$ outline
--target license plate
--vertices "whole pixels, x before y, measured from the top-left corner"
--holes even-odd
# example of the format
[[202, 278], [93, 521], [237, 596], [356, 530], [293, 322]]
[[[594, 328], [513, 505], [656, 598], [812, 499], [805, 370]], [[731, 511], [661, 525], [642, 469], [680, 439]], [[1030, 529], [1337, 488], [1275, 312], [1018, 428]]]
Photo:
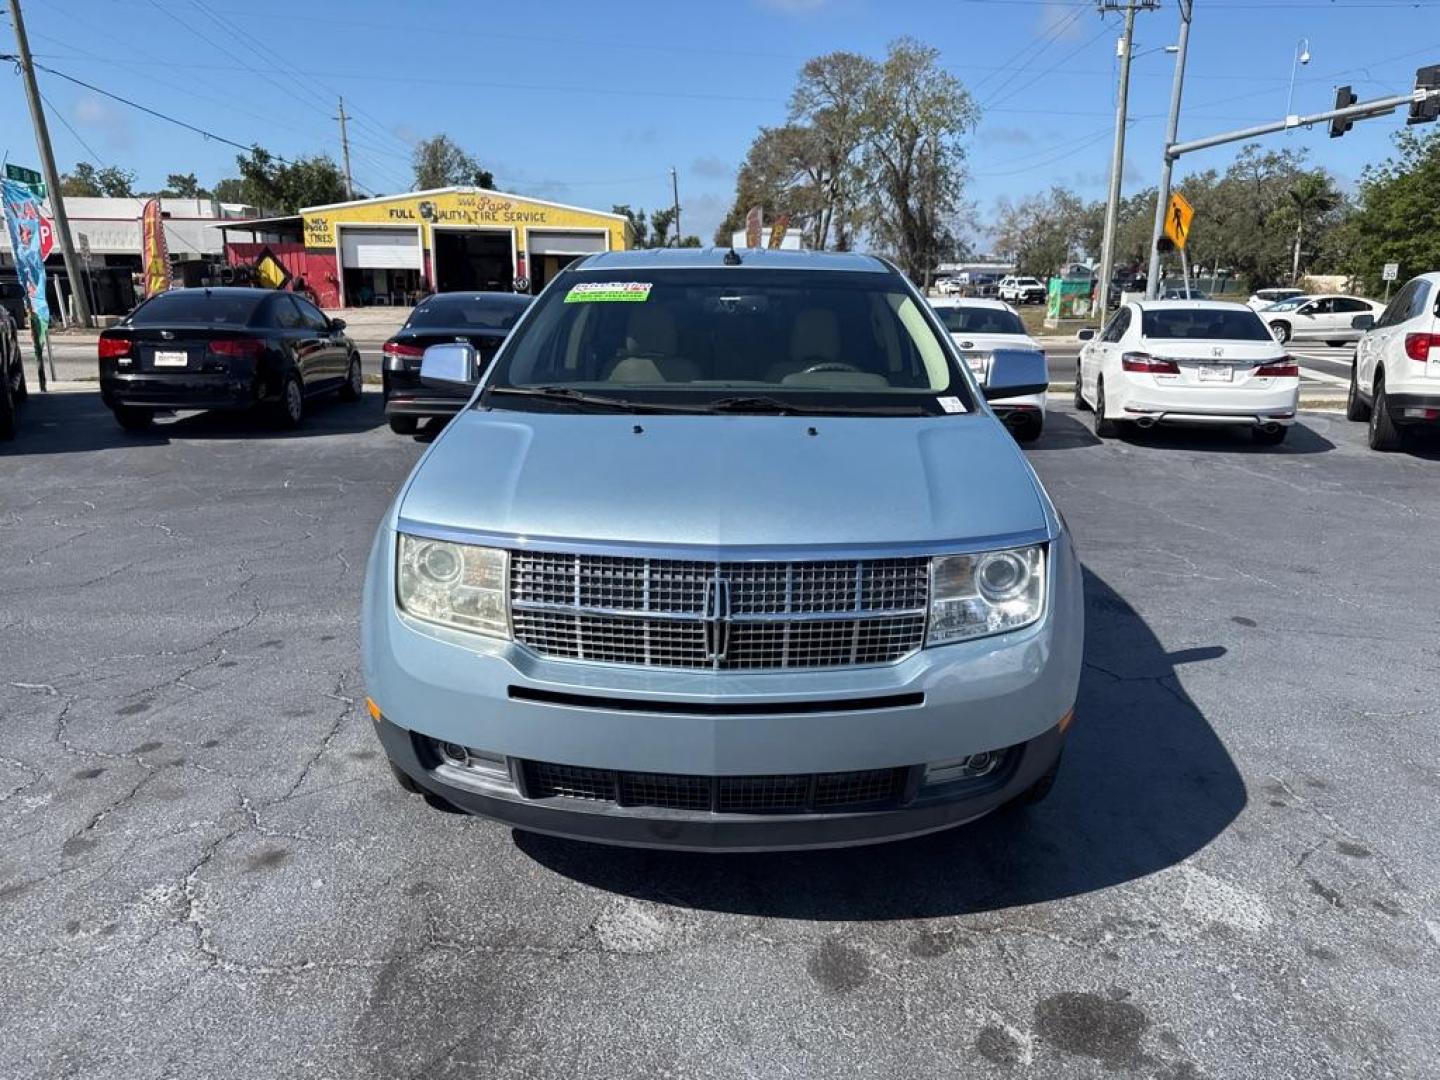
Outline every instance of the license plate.
[[1220, 366], [1201, 366], [1198, 370], [1198, 381], [1203, 382], [1231, 382], [1233, 378], [1233, 371], [1230, 367]]
[[152, 361], [154, 367], [186, 367], [188, 362], [188, 354], [183, 351], [157, 351], [153, 355]]

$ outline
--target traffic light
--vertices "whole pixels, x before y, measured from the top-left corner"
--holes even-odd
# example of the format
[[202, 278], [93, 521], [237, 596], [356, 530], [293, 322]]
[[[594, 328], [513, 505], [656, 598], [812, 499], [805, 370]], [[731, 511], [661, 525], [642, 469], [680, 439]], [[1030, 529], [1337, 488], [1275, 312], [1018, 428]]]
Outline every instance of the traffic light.
[[[1355, 105], [1358, 101], [1358, 97], [1352, 90], [1351, 86], [1347, 85], [1337, 88], [1334, 107], [1337, 111]], [[1354, 118], [1334, 118], [1330, 121], [1329, 130], [1330, 138], [1339, 138], [1353, 128]]]
[[[1430, 96], [1425, 102], [1411, 102], [1407, 123], [1411, 125], [1436, 121], [1440, 116], [1440, 94]], [[1440, 64], [1417, 69], [1415, 90], [1423, 90], [1440, 91]]]

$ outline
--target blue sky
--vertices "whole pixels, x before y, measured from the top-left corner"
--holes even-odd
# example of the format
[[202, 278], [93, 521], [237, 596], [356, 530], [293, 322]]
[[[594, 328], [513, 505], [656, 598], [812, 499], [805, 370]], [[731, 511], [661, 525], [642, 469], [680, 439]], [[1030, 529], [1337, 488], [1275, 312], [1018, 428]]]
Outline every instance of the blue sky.
[[[417, 137], [446, 131], [493, 168], [502, 189], [604, 209], [619, 201], [649, 208], [670, 203], [670, 166], [678, 168], [685, 228], [708, 237], [731, 199], [734, 173], [758, 127], [783, 122], [796, 70], [810, 56], [841, 48], [880, 56], [888, 39], [907, 33], [934, 45], [982, 105], [983, 118], [970, 140], [970, 197], [980, 235], [1001, 196], [1017, 197], [1060, 182], [1096, 199], [1105, 193], [1113, 119], [1118, 18], [1079, 0], [545, 0], [523, 5], [450, 0], [288, 0], [27, 0], [26, 20], [37, 61], [245, 144], [255, 140], [284, 156], [326, 151], [339, 158], [333, 99], [342, 92], [355, 118], [351, 130], [356, 181], [369, 191], [407, 188], [409, 147]], [[1182, 137], [1195, 137], [1283, 116], [1296, 43], [1307, 37], [1312, 57], [1295, 84], [1296, 112], [1328, 109], [1337, 83], [1352, 82], [1363, 98], [1408, 90], [1421, 63], [1440, 63], [1440, 0], [1197, 0]], [[43, 72], [40, 87], [52, 106], [51, 132], [62, 171], [84, 158], [135, 170], [142, 186], [160, 186], [169, 171], [194, 171], [205, 183], [233, 173], [233, 149], [161, 122]], [[1125, 188], [1132, 190], [1155, 181], [1173, 60], [1160, 50], [1178, 31], [1176, 0], [1165, 0], [1160, 10], [1138, 16], [1135, 60]], [[1271, 137], [1269, 145], [1303, 147], [1347, 184], [1387, 152], [1401, 117], [1365, 121], [1339, 141], [1318, 130]], [[8, 64], [0, 74], [0, 148], [13, 162], [36, 163], [20, 81]], [[1184, 168], [1224, 167], [1234, 151], [1215, 150], [1190, 158]], [[13, 46], [7, 18], [0, 19], [0, 52]]]

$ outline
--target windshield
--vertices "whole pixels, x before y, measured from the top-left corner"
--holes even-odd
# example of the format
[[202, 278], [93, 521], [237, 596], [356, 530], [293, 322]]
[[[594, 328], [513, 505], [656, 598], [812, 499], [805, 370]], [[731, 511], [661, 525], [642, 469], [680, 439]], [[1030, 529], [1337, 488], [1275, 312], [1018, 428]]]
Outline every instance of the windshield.
[[162, 326], [176, 324], [200, 323], [230, 326], [245, 326], [267, 294], [215, 292], [202, 289], [181, 289], [160, 294], [141, 304], [127, 319], [130, 326]]
[[568, 271], [543, 294], [532, 317], [511, 337], [482, 399], [487, 407], [534, 408], [541, 399], [521, 396], [517, 388], [557, 388], [574, 399], [585, 394], [615, 402], [698, 406], [763, 400], [771, 408], [893, 407], [935, 414], [973, 409], [969, 386], [950, 359], [947, 341], [903, 282], [892, 274], [843, 271], [778, 271], [719, 268]]
[[479, 296], [472, 294], [442, 295], [428, 299], [415, 308], [403, 329], [452, 328], [471, 328], [479, 330], [510, 330], [524, 312], [531, 298], [510, 294]]
[[1020, 319], [1013, 313], [1005, 309], [975, 306], [936, 306], [935, 311], [945, 328], [952, 333], [973, 334], [1025, 335], [1026, 331]]
[[1142, 323], [1142, 336], [1151, 339], [1187, 339], [1256, 341], [1273, 342], [1274, 338], [1262, 320], [1251, 310], [1208, 308], [1179, 308], [1144, 311]]

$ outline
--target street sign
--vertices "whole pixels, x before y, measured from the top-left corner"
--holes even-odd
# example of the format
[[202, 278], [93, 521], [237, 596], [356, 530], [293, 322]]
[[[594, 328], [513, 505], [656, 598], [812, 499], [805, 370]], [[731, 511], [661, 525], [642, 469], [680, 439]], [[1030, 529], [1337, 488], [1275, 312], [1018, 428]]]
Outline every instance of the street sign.
[[5, 177], [28, 185], [33, 188], [38, 186], [43, 182], [40, 172], [6, 162], [5, 167]]
[[1178, 192], [1172, 194], [1166, 216], [1165, 232], [1179, 250], [1185, 248], [1194, 214], [1193, 206]]
[[1393, 282], [1398, 280], [1399, 272], [1399, 264], [1395, 262], [1390, 262], [1383, 265], [1382, 280], [1388, 282]]
[[88, 263], [91, 258], [91, 249], [88, 234], [78, 231], [77, 236], [78, 252], [84, 260]]
[[54, 232], [52, 220], [41, 215], [39, 219], [40, 245], [40, 256], [42, 260], [47, 259], [54, 248]]

